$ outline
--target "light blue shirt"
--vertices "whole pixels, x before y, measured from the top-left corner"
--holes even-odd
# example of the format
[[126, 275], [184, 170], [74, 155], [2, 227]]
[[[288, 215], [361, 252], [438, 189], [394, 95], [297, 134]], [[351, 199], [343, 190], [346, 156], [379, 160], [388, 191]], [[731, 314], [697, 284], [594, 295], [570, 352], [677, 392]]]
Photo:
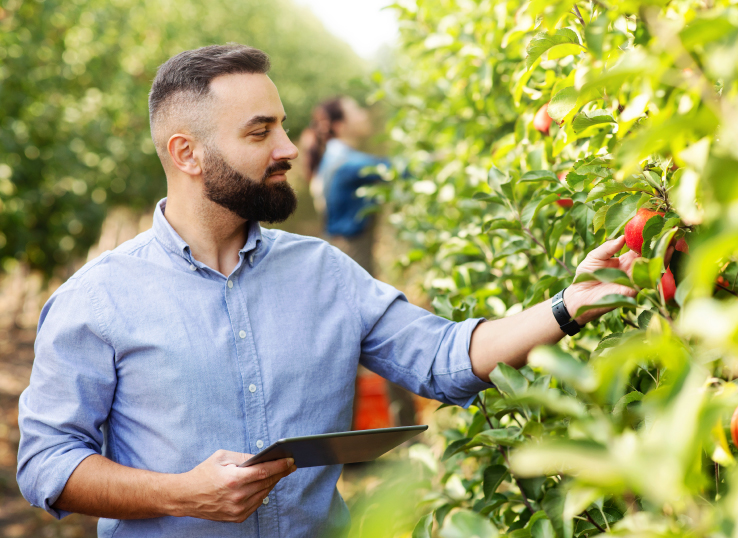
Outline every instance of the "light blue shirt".
[[[480, 320], [453, 323], [412, 305], [396, 289], [372, 278], [351, 259], [323, 241], [250, 224], [247, 242], [239, 254], [239, 263], [227, 277], [195, 260], [188, 246], [164, 218], [165, 198], [156, 207], [153, 228], [87, 264], [54, 293], [40, 314], [30, 386], [21, 394], [19, 408], [20, 441], [17, 480], [25, 499], [60, 519], [69, 513], [51, 508], [77, 465], [88, 456], [99, 453], [125, 466], [165, 473], [184, 473], [221, 449], [255, 454], [280, 438], [350, 430], [358, 363], [426, 398], [467, 406], [479, 391], [489, 387], [472, 373], [468, 351], [472, 331]], [[182, 517], [129, 520], [100, 519], [97, 530], [100, 537], [318, 537], [348, 526], [348, 512], [336, 488], [341, 465], [300, 469], [279, 482], [260, 509], [241, 524]]]

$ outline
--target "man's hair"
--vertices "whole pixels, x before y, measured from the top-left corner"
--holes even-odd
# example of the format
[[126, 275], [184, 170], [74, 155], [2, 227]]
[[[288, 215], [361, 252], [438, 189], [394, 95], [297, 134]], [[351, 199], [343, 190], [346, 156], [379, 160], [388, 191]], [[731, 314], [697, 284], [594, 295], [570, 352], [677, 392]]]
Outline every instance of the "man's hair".
[[182, 52], [171, 58], [158, 68], [149, 96], [149, 115], [152, 138], [162, 162], [167, 153], [166, 144], [160, 129], [167, 125], [175, 129], [181, 128], [183, 124], [188, 124], [192, 133], [207, 136], [208, 131], [207, 118], [203, 118], [203, 109], [210, 96], [210, 82], [221, 75], [245, 73], [252, 74], [266, 74], [270, 68], [270, 62], [267, 54], [256, 48], [233, 43], [224, 45], [212, 45]]

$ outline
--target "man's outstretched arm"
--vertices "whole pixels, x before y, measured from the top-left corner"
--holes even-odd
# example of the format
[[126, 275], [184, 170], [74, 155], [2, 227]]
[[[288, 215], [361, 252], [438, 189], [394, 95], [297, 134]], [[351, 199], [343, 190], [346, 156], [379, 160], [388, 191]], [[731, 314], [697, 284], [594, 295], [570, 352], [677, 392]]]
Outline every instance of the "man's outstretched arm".
[[[513, 316], [485, 322], [478, 325], [472, 335], [469, 351], [473, 374], [487, 382], [492, 371], [501, 361], [515, 368], [524, 367], [529, 352], [536, 346], [556, 343], [565, 335], [552, 313], [551, 298]], [[576, 274], [591, 272], [601, 268], [616, 268], [631, 274], [633, 262], [639, 255], [631, 250], [619, 257], [613, 257], [623, 246], [626, 239], [622, 236], [607, 242], [590, 252], [577, 268]], [[635, 297], [635, 290], [618, 284], [589, 281], [572, 285], [567, 288], [564, 295], [564, 302], [571, 316], [582, 306], [595, 303], [600, 298], [610, 294], [620, 294]], [[580, 317], [575, 318], [580, 326], [599, 317], [613, 308], [589, 310]]]

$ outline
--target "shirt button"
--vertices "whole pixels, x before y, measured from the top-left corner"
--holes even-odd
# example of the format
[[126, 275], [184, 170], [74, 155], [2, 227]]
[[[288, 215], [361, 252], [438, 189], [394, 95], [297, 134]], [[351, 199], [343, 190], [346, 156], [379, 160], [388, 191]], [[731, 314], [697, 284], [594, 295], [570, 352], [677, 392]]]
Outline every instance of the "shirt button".
[[193, 264], [191, 264], [189, 268], [192, 271], [196, 271], [197, 269], [197, 267]]
[[262, 448], [264, 444], [262, 440], [258, 440], [256, 443], [257, 448], [261, 449]]
[[262, 502], [263, 502], [264, 505], [267, 505], [269, 502], [269, 498], [268, 496], [264, 498]]
[[239, 333], [240, 338], [244, 339], [246, 336], [246, 332], [243, 330], [242, 329]]
[[233, 286], [233, 282], [230, 280], [229, 279], [227, 283], [228, 287], [228, 288], [232, 288]]
[[256, 386], [254, 384], [250, 384], [252, 385], [249, 385], [249, 391], [253, 393], [256, 391]]
[[249, 258], [249, 263], [252, 264], [253, 264], [254, 260], [254, 255], [252, 254]]

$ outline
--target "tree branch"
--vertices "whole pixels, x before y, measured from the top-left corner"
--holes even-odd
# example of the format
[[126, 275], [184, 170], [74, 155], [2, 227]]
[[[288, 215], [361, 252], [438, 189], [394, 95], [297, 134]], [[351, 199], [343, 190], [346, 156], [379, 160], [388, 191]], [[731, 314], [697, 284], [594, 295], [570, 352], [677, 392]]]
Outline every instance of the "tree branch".
[[723, 284], [716, 283], [715, 286], [733, 295], [738, 297], [738, 293], [737, 293], [731, 289], [728, 288], [722, 285]]
[[578, 7], [575, 2], [574, 6], [575, 14], [584, 28], [585, 24], [583, 17]]
[[605, 529], [600, 526], [600, 525], [596, 523], [587, 510], [585, 510], [584, 513], [589, 522], [597, 528], [600, 532], [605, 533]]
[[542, 248], [547, 256], [554, 259], [558, 263], [566, 270], [569, 275], [573, 277], [574, 275], [569, 267], [561, 260], [555, 256], [549, 254], [548, 250], [535, 236], [528, 227], [522, 226], [522, 221], [521, 223], [522, 229], [535, 243]]

